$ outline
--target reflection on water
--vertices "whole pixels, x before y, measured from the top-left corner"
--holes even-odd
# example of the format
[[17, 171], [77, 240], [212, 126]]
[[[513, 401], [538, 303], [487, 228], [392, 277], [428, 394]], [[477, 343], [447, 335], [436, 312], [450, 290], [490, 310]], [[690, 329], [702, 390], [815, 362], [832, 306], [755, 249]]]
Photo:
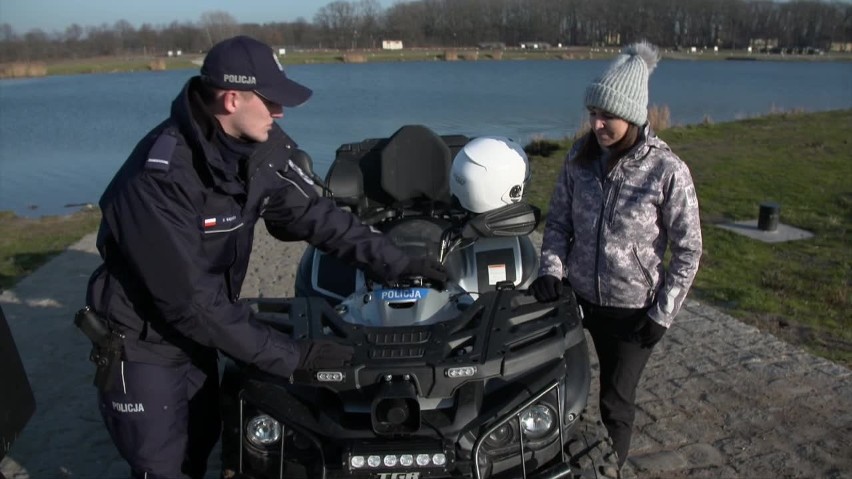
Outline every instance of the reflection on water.
[[[574, 133], [584, 119], [582, 96], [585, 85], [605, 68], [609, 61], [579, 61], [429, 62], [287, 66], [288, 74], [314, 89], [314, 97], [302, 107], [286, 110], [281, 125], [313, 158], [317, 171], [324, 175], [339, 144], [390, 135], [403, 124], [423, 124], [441, 134], [504, 135], [525, 143], [535, 136], [557, 138]], [[84, 75], [0, 81], [0, 208], [29, 216], [66, 213], [68, 203], [97, 202], [101, 192], [137, 141], [167, 115], [171, 101], [194, 70], [123, 74]], [[717, 122], [769, 113], [773, 109], [801, 108], [810, 111], [852, 107], [852, 63], [662, 61], [651, 78], [650, 103], [669, 106], [674, 124], [697, 123], [708, 117]]]

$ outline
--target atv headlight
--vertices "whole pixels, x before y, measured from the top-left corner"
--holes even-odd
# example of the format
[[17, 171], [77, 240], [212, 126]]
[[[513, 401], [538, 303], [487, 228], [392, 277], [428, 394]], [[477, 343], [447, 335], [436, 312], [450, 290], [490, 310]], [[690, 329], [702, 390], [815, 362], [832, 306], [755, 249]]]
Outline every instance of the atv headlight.
[[520, 419], [523, 431], [526, 436], [531, 439], [537, 439], [546, 436], [552, 429], [554, 425], [554, 414], [550, 408], [544, 405], [538, 404], [529, 408], [523, 412]]
[[281, 426], [279, 422], [267, 415], [261, 414], [249, 420], [246, 426], [246, 437], [253, 445], [261, 447], [267, 447], [276, 443], [281, 439]]
[[514, 439], [513, 428], [507, 423], [501, 426], [487, 436], [485, 443], [489, 446], [497, 448], [505, 446], [511, 442]]

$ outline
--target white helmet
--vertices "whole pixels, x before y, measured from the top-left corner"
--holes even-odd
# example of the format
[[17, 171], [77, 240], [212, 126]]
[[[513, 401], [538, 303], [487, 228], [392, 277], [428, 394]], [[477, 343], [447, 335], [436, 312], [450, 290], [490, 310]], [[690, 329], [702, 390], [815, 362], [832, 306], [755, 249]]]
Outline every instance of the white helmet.
[[483, 213], [521, 200], [525, 183], [529, 176], [529, 165], [527, 156], [521, 146], [506, 137], [478, 137], [467, 143], [454, 158], [451, 171], [450, 190], [458, 199], [463, 208], [474, 213]]

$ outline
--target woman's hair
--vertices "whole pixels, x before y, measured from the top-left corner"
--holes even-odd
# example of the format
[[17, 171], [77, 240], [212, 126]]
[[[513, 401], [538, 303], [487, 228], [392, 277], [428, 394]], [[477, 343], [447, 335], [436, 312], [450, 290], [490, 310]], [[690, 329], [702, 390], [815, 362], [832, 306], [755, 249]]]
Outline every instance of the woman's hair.
[[[631, 148], [637, 144], [640, 139], [641, 133], [641, 128], [633, 123], [629, 123], [628, 128], [623, 137], [609, 148], [612, 154], [611, 161], [615, 161], [628, 152]], [[582, 143], [577, 155], [577, 160], [582, 162], [589, 161], [594, 161], [600, 156], [601, 148], [592, 129], [580, 139]]]

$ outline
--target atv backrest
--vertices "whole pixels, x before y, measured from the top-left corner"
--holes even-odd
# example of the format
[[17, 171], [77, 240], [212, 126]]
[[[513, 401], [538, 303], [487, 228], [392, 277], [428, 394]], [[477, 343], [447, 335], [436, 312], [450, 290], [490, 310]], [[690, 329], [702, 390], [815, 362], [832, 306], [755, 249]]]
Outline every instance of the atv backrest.
[[442, 139], [426, 127], [418, 125], [403, 126], [392, 136], [381, 152], [381, 184], [384, 190], [398, 202], [404, 202], [421, 196], [433, 201], [449, 202], [449, 174], [452, 160], [449, 149]]
[[396, 205], [420, 198], [439, 203], [450, 204], [449, 175], [453, 156], [470, 140], [462, 135], [439, 136], [427, 127], [420, 125], [405, 125], [388, 138], [371, 139], [356, 143], [344, 144], [337, 150], [335, 160], [327, 173], [326, 182], [339, 204], [349, 206], [357, 214], [371, 207]]

